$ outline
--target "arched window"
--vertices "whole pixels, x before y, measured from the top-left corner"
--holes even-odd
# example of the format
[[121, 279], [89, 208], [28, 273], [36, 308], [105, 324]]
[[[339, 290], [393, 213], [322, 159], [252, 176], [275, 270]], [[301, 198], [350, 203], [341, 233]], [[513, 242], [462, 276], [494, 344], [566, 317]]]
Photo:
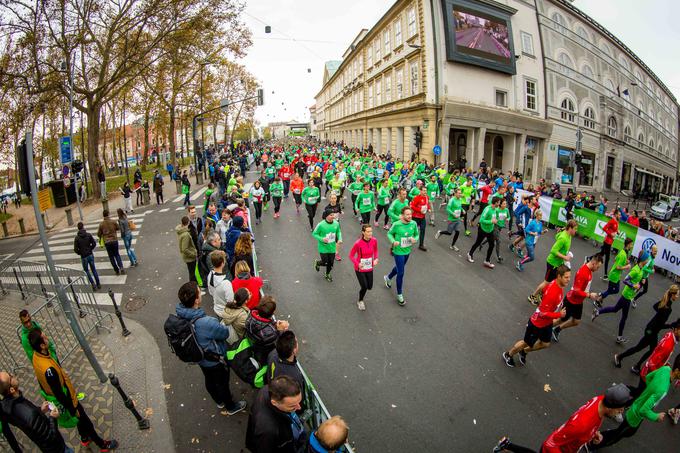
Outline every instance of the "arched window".
[[558, 55], [558, 59], [559, 63], [572, 69], [574, 68], [574, 65], [572, 59], [565, 53], [563, 52]]
[[658, 147], [658, 153], [661, 154], [659, 155], [664, 154], [663, 148], [661, 144]]
[[624, 129], [624, 140], [626, 143], [630, 143], [632, 139], [632, 133], [631, 129], [629, 125], [626, 125]]
[[573, 123], [575, 119], [575, 105], [573, 101], [568, 98], [564, 98], [561, 103], [561, 110], [562, 108], [561, 117], [562, 119]]
[[585, 127], [589, 129], [595, 129], [595, 115], [594, 111], [591, 107], [587, 107], [584, 112], [584, 127]]
[[609, 56], [613, 55], [609, 46], [606, 42], [602, 41], [600, 48], [603, 52]]
[[552, 14], [552, 20], [558, 24], [559, 25], [566, 27], [566, 21], [562, 15], [560, 13], [556, 12]]
[[645, 143], [644, 133], [639, 133], [638, 136], [638, 144], [640, 148], [644, 147]]
[[624, 67], [626, 70], [630, 70], [630, 67], [628, 62], [623, 55], [620, 55], [619, 57], [619, 61], [620, 65]]
[[613, 93], [616, 91], [613, 83], [610, 79], [606, 79], [605, 83], [605, 87], [610, 91]]
[[582, 38], [587, 41], [591, 40], [590, 39], [590, 37], [588, 33], [583, 26], [579, 26], [577, 30], [577, 34]]
[[590, 66], [586, 64], [585, 66], [584, 64], [582, 71], [583, 75], [591, 79], [595, 79], [595, 77], [593, 71]]
[[655, 146], [654, 140], [652, 139], [650, 139], [649, 142], [649, 146], [651, 150], [654, 150]]
[[615, 117], [611, 115], [608, 119], [607, 125], [608, 129], [608, 135], [612, 137], [616, 137], [617, 127], [617, 122]]

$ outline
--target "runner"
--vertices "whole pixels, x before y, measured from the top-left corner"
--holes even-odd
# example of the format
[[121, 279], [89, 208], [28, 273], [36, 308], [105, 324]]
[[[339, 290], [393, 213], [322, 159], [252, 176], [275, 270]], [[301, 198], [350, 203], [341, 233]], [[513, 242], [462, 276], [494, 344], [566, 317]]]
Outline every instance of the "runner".
[[492, 451], [496, 453], [504, 451], [518, 453], [577, 453], [586, 445], [596, 445], [602, 441], [602, 436], [599, 430], [605, 418], [615, 419], [621, 416], [630, 400], [630, 393], [628, 388], [621, 383], [610, 388], [602, 395], [594, 397], [581, 407], [562, 425], [548, 437], [537, 451], [512, 443], [508, 437], [503, 437]]
[[403, 206], [399, 221], [394, 222], [386, 235], [391, 244], [391, 252], [394, 258], [395, 264], [389, 275], [384, 276], [385, 285], [388, 289], [391, 288], [391, 281], [396, 275], [397, 289], [397, 300], [400, 306], [406, 305], [403, 295], [403, 281], [406, 263], [408, 262], [412, 246], [419, 240], [419, 230], [417, 225], [412, 219], [412, 209], [407, 206]]
[[481, 246], [482, 242], [486, 239], [488, 243], [488, 248], [485, 261], [484, 262], [484, 266], [492, 270], [496, 266], [490, 262], [495, 243], [493, 235], [494, 229], [498, 221], [496, 212], [498, 209], [500, 198], [493, 198], [491, 205], [486, 205], [480, 219], [477, 237], [475, 242], [467, 255], [467, 262], [474, 263], [473, 255], [476, 249]]
[[461, 221], [462, 205], [462, 195], [460, 189], [457, 188], [453, 190], [453, 195], [447, 205], [448, 223], [447, 230], [445, 231], [438, 230], [434, 237], [437, 239], [442, 235], [454, 235], [449, 249], [459, 252], [461, 250], [455, 245], [463, 226]]
[[543, 280], [538, 286], [532, 294], [528, 296], [528, 300], [534, 305], [538, 305], [540, 301], [540, 294], [547, 285], [555, 279], [558, 267], [571, 260], [569, 253], [572, 237], [576, 234], [578, 223], [573, 219], [568, 221], [564, 230], [558, 233], [555, 237], [555, 242], [552, 247], [546, 261], [546, 272]]
[[301, 200], [305, 203], [305, 207], [307, 212], [310, 226], [310, 231], [313, 231], [314, 227], [314, 219], [316, 212], [320, 199], [320, 192], [319, 188], [315, 184], [314, 179], [310, 178], [308, 181], [308, 186], [304, 188], [301, 194]]
[[470, 224], [473, 228], [475, 225], [475, 220], [482, 214], [484, 209], [488, 206], [488, 201], [490, 196], [494, 193], [495, 185], [495, 181], [491, 180], [488, 184], [482, 187], [478, 190], [481, 194], [479, 202], [479, 209], [473, 217]]
[[429, 178], [430, 182], [426, 185], [427, 193], [429, 200], [430, 204], [429, 208], [430, 214], [430, 225], [435, 227], [435, 208], [434, 204], [441, 191], [440, 184], [436, 175], [432, 173]]
[[509, 232], [509, 239], [514, 235], [517, 236], [509, 246], [509, 248], [512, 252], [516, 252], [522, 258], [521, 247], [521, 242], [525, 240], [525, 227], [530, 223], [531, 215], [531, 208], [529, 207], [532, 197], [528, 197], [524, 196], [517, 208], [514, 210], [514, 214], [516, 221], [517, 230], [514, 234]]
[[602, 306], [601, 302], [610, 295], [618, 294], [620, 287], [620, 280], [622, 271], [630, 269], [631, 267], [629, 259], [629, 254], [633, 247], [633, 240], [630, 238], [626, 238], [624, 244], [624, 248], [618, 252], [615, 258], [614, 265], [607, 276], [606, 280], [608, 280], [608, 289], [600, 293], [600, 300], [596, 301], [595, 305], [598, 309]]
[[250, 189], [249, 194], [250, 199], [252, 200], [255, 208], [256, 224], [259, 224], [262, 214], [263, 204], [263, 200], [265, 197], [265, 191], [262, 187], [260, 180], [257, 180]]
[[639, 257], [638, 262], [631, 270], [624, 280], [624, 288], [621, 296], [615, 306], [609, 306], [602, 308], [594, 308], [591, 321], [593, 321], [602, 314], [621, 312], [621, 316], [618, 329], [618, 335], [616, 341], [619, 345], [628, 341], [623, 335], [623, 333], [628, 315], [631, 302], [640, 286], [640, 282], [642, 279], [642, 272], [641, 268], [644, 267], [650, 256], [648, 252], [642, 251]]
[[[534, 217], [525, 228], [522, 228], [522, 234], [525, 240], [526, 254], [521, 260], [516, 262], [516, 267], [521, 273], [524, 269], [524, 265], [535, 260], [535, 245], [543, 231], [542, 214], [540, 210], [535, 213]], [[515, 247], [511, 244], [510, 246], [511, 250]]]
[[631, 392], [636, 396], [643, 392], [647, 385], [649, 374], [661, 367], [669, 361], [680, 338], [680, 319], [669, 325], [671, 331], [665, 334], [661, 341], [657, 344], [649, 358], [639, 372], [640, 380], [637, 388]]
[[405, 188], [402, 187], [397, 190], [397, 197], [391, 204], [389, 208], [387, 213], [390, 219], [390, 224], [393, 225], [399, 221], [402, 211], [404, 207], [409, 206], [409, 202], [407, 198], [407, 192]]
[[653, 305], [655, 312], [653, 317], [646, 325], [643, 336], [636, 345], [619, 354], [614, 354], [614, 363], [617, 368], [621, 367], [623, 359], [636, 353], [648, 346], [648, 349], [631, 369], [634, 374], [639, 374], [642, 365], [652, 353], [658, 342], [658, 337], [661, 330], [670, 327], [667, 323], [672, 311], [672, 304], [678, 299], [680, 292], [680, 287], [677, 285], [672, 285], [665, 293], [660, 301]]
[[332, 282], [332, 278], [331, 273], [338, 244], [342, 244], [342, 238], [340, 229], [340, 225], [336, 219], [335, 213], [327, 209], [323, 213], [323, 220], [317, 225], [313, 232], [313, 236], [318, 242], [318, 249], [321, 260], [315, 260], [314, 266], [317, 273], [322, 265], [326, 267], [326, 271], [324, 276], [327, 281]]
[[365, 223], [362, 227], [361, 237], [354, 244], [349, 254], [350, 259], [354, 265], [355, 273], [359, 282], [360, 287], [359, 298], [357, 302], [357, 306], [360, 311], [365, 311], [365, 307], [364, 298], [367, 291], [372, 289], [373, 285], [373, 269], [378, 263], [378, 246], [377, 241], [372, 235], [372, 227]]
[[583, 303], [585, 298], [589, 298], [595, 300], [599, 298], [598, 294], [590, 291], [593, 273], [597, 272], [603, 263], [603, 257], [600, 252], [590, 257], [590, 260], [577, 271], [572, 288], [567, 294], [563, 302], [563, 306], [566, 311], [566, 316], [555, 321], [553, 325], [552, 337], [555, 342], [559, 342], [559, 337], [562, 330], [569, 328], [578, 326], [582, 320]]
[[654, 272], [655, 264], [655, 259], [658, 252], [658, 248], [657, 245], [653, 245], [649, 250], [650, 254], [650, 258], [646, 265], [642, 269], [643, 275], [642, 286], [640, 292], [639, 290], [632, 302], [632, 307], [635, 308], [637, 307], [637, 302], [641, 296], [647, 293], [648, 289], [649, 279]]
[[460, 188], [462, 193], [463, 223], [465, 230], [465, 235], [469, 237], [471, 233], [468, 229], [467, 223], [468, 219], [468, 212], [471, 207], [474, 207], [474, 201], [473, 196], [475, 188], [472, 185], [472, 178], [467, 176], [466, 182]]
[[420, 194], [412, 198], [410, 205], [412, 212], [412, 217], [419, 229], [419, 250], [423, 251], [427, 251], [427, 249], [424, 245], [425, 233], [427, 224], [426, 217], [427, 212], [431, 210], [431, 205], [427, 193], [427, 188], [421, 185], [420, 190]]
[[357, 175], [355, 180], [348, 186], [348, 190], [350, 191], [351, 195], [352, 207], [354, 216], [357, 217], [359, 216], [356, 206], [356, 201], [359, 194], [361, 193], [363, 185], [361, 176]]
[[378, 188], [377, 201], [377, 211], [374, 226], [379, 228], [379, 219], [381, 214], [384, 213], [384, 229], [387, 230], [389, 229], [388, 225], [389, 221], [388, 209], [390, 204], [391, 192], [389, 188], [390, 180], [388, 179], [383, 179], [380, 184]]
[[[344, 213], [343, 212], [342, 206], [338, 203], [339, 197], [334, 191], [331, 191], [329, 198], [329, 204], [324, 208], [324, 212], [328, 210], [334, 213], [336, 219], [339, 223], [340, 219], [340, 215]], [[335, 259], [338, 261], [341, 261], [340, 248], [341, 247], [337, 246]]]
[[304, 189], [304, 183], [301, 177], [296, 173], [295, 173], [292, 180], [290, 184], [290, 191], [292, 191], [296, 207], [296, 213], [299, 214], [300, 212], [300, 206], [302, 202], [301, 194]]
[[280, 216], [279, 212], [284, 194], [284, 185], [281, 180], [281, 178], [277, 176], [274, 180], [270, 186], [270, 191], [274, 205], [274, 218], [279, 218]]
[[370, 219], [372, 211], [376, 210], [375, 199], [374, 193], [370, 191], [371, 188], [370, 183], [366, 182], [363, 185], [363, 191], [359, 193], [355, 200], [353, 208], [359, 211], [361, 217], [361, 221], [362, 225], [370, 225]]
[[[605, 226], [601, 229], [605, 232], [605, 237], [602, 244], [600, 252], [603, 253], [605, 261], [605, 273], [608, 268], [612, 245], [619, 228], [620, 211], [618, 209], [614, 209], [612, 216]], [[607, 280], [608, 275], [602, 276], [602, 280]]]
[[571, 271], [566, 265], [560, 265], [555, 270], [555, 278], [545, 288], [540, 305], [528, 321], [523, 340], [518, 341], [510, 350], [503, 352], [502, 357], [508, 367], [515, 367], [514, 355], [519, 353], [519, 360], [521, 365], [526, 365], [526, 358], [528, 353], [549, 347], [551, 339], [553, 320], [566, 317], [566, 309], [562, 307], [560, 311], [556, 311], [563, 298], [563, 290], [569, 282]]

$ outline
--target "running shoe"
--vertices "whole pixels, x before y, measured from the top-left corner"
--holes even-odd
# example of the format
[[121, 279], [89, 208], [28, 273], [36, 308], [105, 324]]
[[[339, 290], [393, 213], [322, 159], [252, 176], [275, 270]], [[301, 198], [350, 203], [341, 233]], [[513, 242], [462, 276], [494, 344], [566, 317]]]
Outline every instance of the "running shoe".
[[109, 451], [117, 449], [119, 445], [117, 441], [114, 439], [109, 440], [105, 441], [104, 445], [101, 449], [100, 447], [100, 452], [109, 452]]
[[365, 311], [366, 309], [364, 302], [360, 300], [360, 301], [357, 302], [357, 306], [360, 311]]
[[341, 261], [342, 259], [341, 255], [336, 253], [335, 260], [337, 261]]
[[674, 408], [670, 408], [667, 413], [670, 418], [673, 425], [677, 425], [680, 420], [680, 410]]
[[320, 268], [320, 264], [321, 264], [319, 260], [315, 260], [314, 264], [314, 268], [316, 272], [319, 272]]
[[[602, 308], [602, 304], [600, 300], [593, 300], [592, 303], [594, 306], [594, 307], [598, 309]], [[601, 293], [597, 296], [600, 297], [601, 297]]]
[[525, 258], [523, 257], [525, 256], [523, 251], [521, 250], [523, 249], [517, 249], [517, 256], [521, 259]]
[[428, 250], [427, 247], [423, 246], [425, 245], [421, 245], [417, 248], [419, 248], [419, 250], [426, 252]]
[[637, 303], [634, 299], [632, 302], [631, 300], [631, 305], [633, 309], [636, 309], [637, 307]]
[[390, 226], [388, 225], [384, 225], [383, 229], [385, 230], [389, 230], [390, 228]]
[[508, 245], [509, 250], [514, 253], [516, 252], [516, 250], [513, 244], [512, 243]]
[[614, 359], [614, 364], [616, 368], [621, 368], [622, 364], [618, 354], [614, 354], [613, 361]]
[[332, 277], [330, 273], [326, 273], [324, 277], [328, 282], [332, 282], [333, 281]]
[[528, 301], [533, 304], [535, 300], [535, 298], [534, 294], [530, 294], [527, 298]]
[[465, 233], [466, 236], [470, 236], [471, 234], [470, 230], [466, 230]]
[[377, 221], [374, 222], [374, 227], [379, 227], [379, 222]]
[[88, 447], [90, 445], [91, 441], [92, 440], [88, 439], [81, 438], [80, 444], [84, 447]]
[[457, 246], [453, 245], [449, 247], [451, 249], [455, 251], [455, 252], [459, 252], [460, 250]]
[[526, 361], [527, 353], [523, 351], [520, 351], [519, 356], [519, 360], [520, 364], [524, 366], [526, 365]]
[[508, 437], [504, 437], [499, 440], [499, 441], [493, 450], [493, 453], [498, 453], [504, 451], [510, 444], [510, 440]]
[[556, 327], [555, 326], [552, 330], [552, 338], [555, 343], [559, 343], [559, 338], [561, 331]]
[[485, 261], [484, 260], [483, 265], [486, 267], [490, 269], [494, 269], [495, 265], [487, 261]]
[[474, 260], [470, 254], [469, 252], [467, 255], [467, 258], [468, 262], [473, 263], [474, 263]]
[[387, 275], [384, 275], [384, 281], [386, 288], [391, 289], [391, 281]]
[[616, 340], [616, 343], [619, 344], [624, 344], [628, 342], [628, 339], [622, 336], [618, 336]]
[[502, 256], [497, 256], [497, 259], [498, 263], [503, 263], [504, 260]]
[[508, 367], [515, 367], [515, 363], [513, 357], [512, 357], [508, 354], [509, 353], [505, 351], [502, 353], [502, 357], [504, 361]]
[[599, 310], [598, 308], [594, 308], [591, 317], [591, 322], [594, 322], [596, 318], [600, 315]]
[[242, 411], [246, 408], [247, 404], [246, 401], [241, 400], [236, 403], [235, 403], [234, 407], [230, 408], [227, 409], [226, 414], [230, 416]]
[[404, 298], [402, 294], [398, 294], [397, 297], [397, 301], [400, 306], [404, 306], [405, 304], [405, 302]]
[[636, 374], [634, 375], [639, 375], [640, 373], [640, 369], [636, 366], [634, 366], [630, 368], [631, 373]]
[[609, 276], [605, 275], [601, 277], [601, 280], [604, 281], [608, 281], [608, 277]]
[[441, 236], [441, 231], [439, 230], [435, 233], [434, 238], [437, 239]]

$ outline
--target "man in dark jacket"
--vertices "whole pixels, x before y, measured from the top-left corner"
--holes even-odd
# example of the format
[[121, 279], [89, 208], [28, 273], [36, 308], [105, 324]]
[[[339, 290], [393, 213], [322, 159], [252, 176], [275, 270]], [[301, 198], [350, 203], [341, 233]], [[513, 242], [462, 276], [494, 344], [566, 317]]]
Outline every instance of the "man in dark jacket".
[[200, 250], [198, 239], [199, 236], [203, 230], [204, 224], [203, 219], [196, 215], [196, 210], [195, 206], [189, 206], [187, 209], [190, 222], [189, 225], [189, 230], [196, 249]]
[[261, 389], [256, 397], [250, 412], [246, 436], [246, 447], [253, 453], [300, 453], [305, 451], [307, 438], [304, 426], [296, 413], [299, 409], [302, 396], [299, 386], [296, 381], [287, 376], [279, 376]]
[[[205, 312], [201, 307], [201, 292], [196, 282], [191, 281], [181, 285], [178, 295], [180, 302], [176, 307], [176, 316], [193, 322], [197, 341], [203, 351], [223, 357], [227, 349], [226, 340], [229, 336], [229, 330], [215, 318], [207, 316]], [[208, 392], [220, 409], [226, 408], [228, 415], [233, 415], [245, 409], [246, 405], [245, 401], [234, 402], [229, 388], [230, 376], [229, 369], [223, 361], [205, 359], [198, 363], [204, 375], [206, 388]]]
[[86, 231], [82, 222], [77, 223], [78, 230], [74, 242], [74, 252], [80, 256], [83, 269], [86, 273], [88, 279], [94, 290], [101, 289], [101, 286], [98, 274], [95, 266], [95, 262], [93, 252], [97, 245], [97, 243], [91, 234]]
[[24, 398], [19, 386], [18, 378], [4, 371], [0, 371], [0, 393], [2, 397], [0, 404], [0, 421], [3, 434], [13, 451], [19, 453], [23, 451], [10, 428], [10, 425], [17, 427], [44, 453], [70, 453], [74, 450], [67, 447], [56, 422], [59, 415], [58, 409], [50, 409], [49, 403], [45, 402], [39, 407], [35, 406], [32, 402]]
[[305, 402], [305, 380], [300, 370], [297, 365], [296, 357], [298, 353], [298, 342], [295, 335], [292, 331], [288, 330], [281, 333], [276, 341], [274, 350], [270, 352], [268, 359], [268, 363], [267, 382], [271, 382], [275, 378], [282, 375], [288, 376], [294, 379], [300, 387], [302, 395], [302, 401]]

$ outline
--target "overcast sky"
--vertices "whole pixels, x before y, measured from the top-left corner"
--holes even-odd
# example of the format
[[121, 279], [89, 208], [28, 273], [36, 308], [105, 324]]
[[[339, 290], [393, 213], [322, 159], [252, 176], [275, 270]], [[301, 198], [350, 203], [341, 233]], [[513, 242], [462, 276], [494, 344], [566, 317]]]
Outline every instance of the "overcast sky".
[[[321, 88], [324, 61], [339, 59], [362, 28], [370, 29], [392, 4], [391, 0], [249, 0], [244, 19], [253, 32], [253, 45], [243, 62], [260, 81], [265, 90], [265, 106], [257, 108], [256, 117], [263, 125], [271, 121], [309, 121], [308, 107], [314, 104], [314, 97]], [[680, 0], [576, 0], [574, 4], [601, 24], [639, 56], [675, 94], [680, 99], [680, 28], [677, 23], [680, 12]], [[272, 27], [272, 34], [265, 34], [265, 24]]]

